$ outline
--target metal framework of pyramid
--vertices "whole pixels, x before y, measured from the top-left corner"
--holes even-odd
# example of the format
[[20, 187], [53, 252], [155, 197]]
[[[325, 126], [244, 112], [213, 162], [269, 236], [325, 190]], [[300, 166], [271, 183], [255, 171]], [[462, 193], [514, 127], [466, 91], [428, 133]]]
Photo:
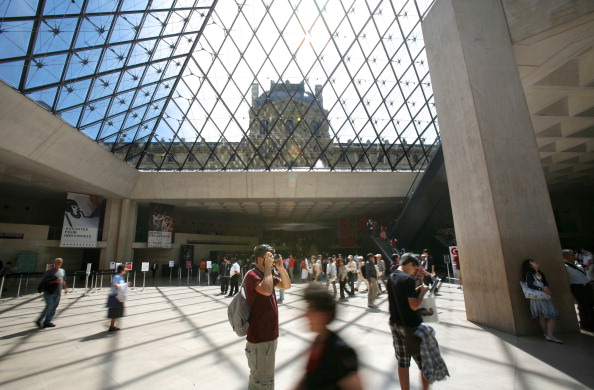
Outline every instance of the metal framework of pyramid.
[[[433, 0], [77, 0], [0, 0], [0, 78], [136, 168], [143, 170], [358, 170], [421, 170], [428, 162], [440, 141], [420, 22]], [[301, 165], [287, 162], [284, 151], [300, 127], [287, 124], [281, 139], [266, 135], [255, 140], [249, 131], [256, 126], [262, 105], [254, 105], [255, 98], [269, 99], [272, 85], [302, 85], [307, 97], [304, 112], [322, 106], [328, 137], [321, 143], [315, 129], [293, 148], [310, 148], [308, 158], [299, 159]], [[289, 93], [287, 102], [300, 100]], [[423, 157], [410, 159], [412, 151]], [[381, 154], [381, 158], [371, 158], [372, 152]], [[252, 96], [255, 89], [262, 96]], [[285, 114], [277, 110], [279, 119]]]

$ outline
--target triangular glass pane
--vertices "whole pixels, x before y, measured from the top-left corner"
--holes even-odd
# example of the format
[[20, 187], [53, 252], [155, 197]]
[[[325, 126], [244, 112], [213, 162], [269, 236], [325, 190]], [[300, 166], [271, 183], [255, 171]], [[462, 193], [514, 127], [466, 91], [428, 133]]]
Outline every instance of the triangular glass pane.
[[115, 97], [108, 114], [110, 116], [123, 112], [128, 110], [132, 102], [134, 95], [135, 91], [131, 91], [129, 92], [123, 93], [116, 96]]
[[38, 0], [20, 0], [18, 1], [6, 1], [0, 2], [0, 14], [4, 17], [18, 17], [35, 16], [38, 6]]
[[105, 51], [104, 57], [102, 62], [100, 66], [100, 71], [107, 71], [120, 68], [124, 65], [129, 53], [131, 46], [130, 44], [122, 44], [108, 47]]
[[[167, 25], [166, 22], [169, 12], [152, 12], [146, 16], [141, 30], [138, 37], [140, 39], [159, 36], [163, 28]], [[171, 34], [181, 32], [181, 26], [178, 31], [171, 31]]]
[[81, 106], [79, 107], [57, 113], [57, 115], [70, 124], [74, 127], [76, 127], [78, 123], [83, 107]]
[[142, 18], [142, 14], [129, 14], [119, 15], [117, 18], [116, 23], [112, 30], [112, 35], [110, 39], [111, 44], [112, 43], [125, 41], [129, 41], [133, 39], [141, 28]]
[[86, 96], [89, 88], [91, 84], [91, 80], [84, 80], [72, 84], [68, 84], [61, 88], [59, 102], [58, 100], [57, 110], [61, 110], [77, 105], [82, 104], [86, 100]]
[[58, 18], [56, 19], [44, 19], [40, 25], [35, 44], [34, 53], [45, 53], [66, 50], [70, 47], [73, 35], [76, 29], [78, 18]]
[[125, 130], [122, 130], [122, 126], [124, 122], [125, 118], [125, 114], [120, 114], [120, 115], [108, 117], [103, 120], [101, 135], [103, 138], [107, 134], [113, 134], [114, 132], [127, 133], [129, 134], [129, 131]]
[[143, 119], [147, 109], [147, 106], [143, 106], [141, 107], [135, 108], [131, 110], [128, 114], [128, 116], [125, 123], [124, 128], [128, 128], [135, 125], [139, 124]]
[[95, 79], [94, 82], [93, 88], [89, 97], [89, 100], [93, 100], [108, 96], [113, 94], [116, 87], [117, 83], [120, 73], [112, 73], [110, 74], [106, 74]]
[[26, 88], [31, 88], [43, 85], [54, 83], [59, 81], [64, 68], [67, 55], [57, 55], [55, 56], [48, 56], [31, 60], [29, 67]]
[[94, 74], [102, 51], [102, 49], [92, 49], [83, 51], [75, 52], [70, 58], [68, 69], [66, 75], [66, 80], [77, 79], [89, 75]]
[[75, 46], [77, 48], [99, 46], [105, 43], [113, 19], [113, 15], [101, 15], [97, 16], [90, 16], [84, 19], [80, 28]]
[[110, 99], [104, 99], [102, 100], [93, 102], [86, 105], [82, 117], [81, 126], [94, 122], [102, 120], [104, 118]]
[[121, 9], [123, 11], [138, 11], [146, 9], [149, 2], [141, 0], [123, 0], [123, 3]]
[[118, 88], [119, 91], [125, 91], [131, 89], [135, 89], [140, 83], [140, 82], [144, 68], [133, 68], [135, 69], [128, 70], [124, 72], [120, 81], [120, 84]]
[[25, 20], [24, 21], [2, 22], [1, 28], [2, 32], [0, 35], [0, 46], [2, 49], [0, 52], [0, 58], [11, 58], [25, 55], [29, 44], [33, 22]]
[[80, 13], [80, 2], [75, 1], [59, 0], [45, 0], [45, 6], [43, 9], [43, 15], [63, 15], [76, 14]]
[[150, 102], [152, 98], [152, 96], [156, 88], [156, 85], [148, 85], [150, 86], [145, 86], [140, 89], [133, 104], [137, 107], [138, 106], [146, 104]]
[[119, 1], [113, 0], [88, 0], [88, 4], [86, 10], [87, 13], [106, 13], [115, 11], [118, 5]]
[[[175, 0], [155, 0], [151, 2], [150, 7], [152, 9], [164, 9], [169, 8], [173, 5], [174, 1]], [[180, 4], [182, 2], [178, 1], [177, 1], [175, 6], [182, 7], [184, 6]], [[191, 6], [194, 3], [190, 3]]]
[[27, 96], [48, 110], [51, 111], [55, 99], [57, 88], [47, 89], [41, 90], [27, 94]]
[[23, 69], [24, 61], [16, 61], [14, 62], [0, 63], [0, 78], [9, 84], [14, 87], [18, 87]]
[[81, 130], [82, 133], [93, 140], [98, 140], [101, 127], [101, 124], [95, 124], [82, 129]]

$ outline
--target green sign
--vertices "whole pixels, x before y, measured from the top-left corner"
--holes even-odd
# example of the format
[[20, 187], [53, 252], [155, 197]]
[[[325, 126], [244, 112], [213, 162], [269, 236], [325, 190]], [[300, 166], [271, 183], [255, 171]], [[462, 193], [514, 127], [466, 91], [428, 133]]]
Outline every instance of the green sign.
[[36, 263], [38, 254], [36, 253], [21, 253], [17, 255], [16, 266], [16, 272], [20, 273], [25, 272], [35, 272], [36, 267]]

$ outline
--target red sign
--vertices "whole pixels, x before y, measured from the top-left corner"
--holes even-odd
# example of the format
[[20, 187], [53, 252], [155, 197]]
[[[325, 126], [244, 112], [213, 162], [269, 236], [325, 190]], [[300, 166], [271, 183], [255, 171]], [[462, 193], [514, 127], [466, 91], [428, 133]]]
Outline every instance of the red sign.
[[132, 270], [132, 262], [126, 262], [125, 265], [125, 269], [128, 270]]
[[186, 268], [188, 268], [188, 269], [192, 268], [192, 261], [186, 261]]

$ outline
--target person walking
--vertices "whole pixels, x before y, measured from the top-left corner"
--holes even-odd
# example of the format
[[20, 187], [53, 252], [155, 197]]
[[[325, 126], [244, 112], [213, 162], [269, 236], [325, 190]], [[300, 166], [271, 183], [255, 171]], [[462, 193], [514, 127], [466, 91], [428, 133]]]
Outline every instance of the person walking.
[[[359, 375], [357, 353], [339, 335], [327, 328], [336, 316], [336, 301], [329, 291], [318, 284], [313, 283], [305, 288], [304, 298], [307, 304], [307, 310], [305, 314], [310, 331], [316, 334], [309, 353], [309, 359], [306, 366], [306, 371], [294, 389], [295, 390], [328, 389], [353, 390], [363, 390], [362, 380]], [[340, 258], [339, 262], [344, 261]]]
[[215, 285], [219, 276], [219, 267], [218, 260], [216, 260], [212, 262], [212, 267], [210, 271], [210, 276], [211, 280], [210, 280], [212, 285]]
[[115, 326], [117, 319], [124, 317], [124, 301], [126, 296], [128, 284], [125, 280], [124, 276], [126, 273], [125, 265], [121, 264], [117, 266], [116, 274], [112, 277], [110, 294], [108, 297], [108, 312], [107, 316], [110, 320], [110, 326], [108, 330], [109, 332], [118, 331], [121, 329]]
[[288, 272], [289, 276], [293, 282], [294, 277], [294, 273], [295, 259], [292, 253], [289, 255], [288, 264]]
[[301, 263], [301, 277], [302, 283], [306, 283], [308, 281], [310, 273], [311, 273], [311, 268], [308, 264], [308, 260], [307, 257], [303, 259]]
[[[282, 258], [274, 259], [274, 248], [266, 244], [262, 244], [254, 247], [254, 261], [255, 267], [246, 273], [244, 282], [247, 301], [252, 313], [248, 329], [245, 351], [250, 371], [248, 386], [248, 390], [270, 390], [274, 389], [275, 356], [277, 347], [277, 340], [279, 336], [279, 328], [278, 307], [274, 288], [287, 289], [291, 288], [291, 281], [282, 263]], [[280, 278], [274, 276], [275, 272], [279, 274]]]
[[[274, 259], [276, 264], [276, 260], [280, 259], [283, 266], [288, 275], [288, 267], [286, 259], [285, 260], [281, 254], [275, 254]], [[279, 289], [279, 294], [278, 303], [283, 303], [284, 301], [284, 289]], [[280, 279], [281, 277], [280, 272], [276, 267], [274, 276]], [[290, 274], [289, 277], [290, 279]]]
[[585, 270], [579, 265], [575, 264], [575, 253], [569, 249], [563, 249], [562, 254], [569, 284], [570, 284], [570, 289], [577, 303], [580, 327], [582, 329], [589, 332], [594, 332], [594, 291], [591, 286]]
[[429, 276], [425, 276], [424, 284], [431, 286], [433, 283], [433, 279], [436, 275], [435, 270], [435, 264], [433, 258], [429, 254], [428, 249], [424, 249], [422, 254], [420, 263], [423, 268]]
[[156, 274], [158, 267], [158, 263], [154, 262], [153, 263], [151, 266], [152, 275], [153, 283], [155, 282]]
[[[336, 283], [338, 274], [337, 271], [337, 266], [339, 265], [335, 264], [335, 263], [333, 258], [329, 258], [327, 259], [326, 278], [326, 288], [328, 289], [330, 284], [332, 284], [333, 292], [333, 296], [335, 297], [337, 296], [337, 292]], [[339, 263], [342, 260], [338, 260]]]
[[381, 295], [382, 291], [382, 285], [386, 288], [386, 284], [384, 278], [386, 267], [384, 260], [382, 259], [382, 255], [378, 253], [378, 254], [375, 255], [375, 262], [377, 267], [378, 273], [377, 278], [378, 276], [378, 286], [379, 292]]
[[347, 270], [348, 279], [347, 284], [348, 284], [352, 294], [356, 291], [355, 288], [355, 281], [357, 277], [357, 262], [353, 255], [349, 255], [347, 258], [346, 268]]
[[228, 257], [224, 257], [219, 269], [221, 284], [221, 290], [220, 295], [226, 294], [228, 290], [231, 273], [231, 263], [229, 263]]
[[62, 288], [66, 294], [68, 289], [65, 279], [66, 273], [65, 269], [62, 268], [63, 260], [62, 258], [56, 258], [53, 263], [53, 267], [47, 270], [44, 275], [42, 281], [44, 288], [43, 296], [45, 304], [45, 306], [35, 323], [40, 328], [47, 328], [57, 326], [51, 321], [54, 317], [61, 298]]
[[229, 297], [233, 296], [238, 293], [240, 276], [241, 276], [241, 270], [240, 266], [237, 262], [237, 258], [232, 258], [232, 265], [230, 271], [231, 276], [230, 281], [231, 286], [230, 288]]
[[347, 268], [342, 259], [340, 260], [339, 260], [337, 265], [338, 269], [338, 275], [340, 290], [340, 299], [342, 300], [346, 299], [345, 294], [345, 292], [350, 296], [354, 295], [354, 293], [351, 289], [350, 292], [347, 287], [348, 277], [348, 273]]
[[363, 266], [362, 271], [364, 277], [368, 282], [368, 307], [374, 309], [378, 307], [374, 303], [375, 299], [378, 297], [379, 293], [378, 280], [377, 282], [378, 273], [375, 262], [375, 255], [372, 253], [368, 253], [366, 256], [367, 260], [365, 262]]
[[366, 287], [365, 293], [369, 290], [369, 284], [362, 271], [362, 267], [363, 269], [365, 262], [364, 264], [363, 257], [361, 256], [356, 256], [357, 260], [357, 271], [356, 269], [357, 277], [357, 285], [355, 289], [358, 293], [361, 283], [365, 283]]

